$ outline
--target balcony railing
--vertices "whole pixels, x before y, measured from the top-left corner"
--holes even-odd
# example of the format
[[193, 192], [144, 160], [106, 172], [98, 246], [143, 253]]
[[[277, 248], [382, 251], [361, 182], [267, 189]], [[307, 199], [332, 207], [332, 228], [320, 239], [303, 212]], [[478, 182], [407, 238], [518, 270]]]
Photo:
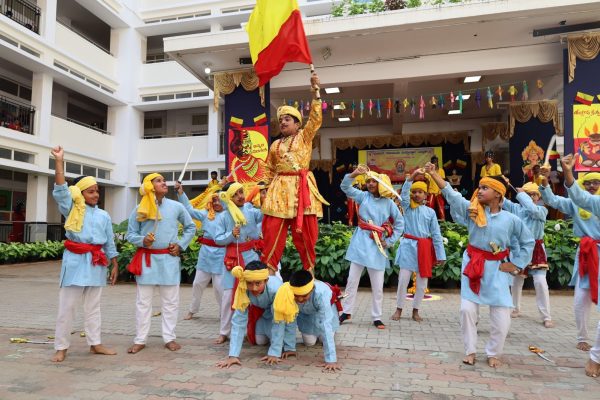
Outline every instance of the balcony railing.
[[33, 106], [0, 96], [0, 126], [10, 129], [29, 134], [33, 134], [33, 126], [35, 110]]
[[52, 114], [53, 116], [73, 123], [93, 130], [99, 132], [103, 134], [109, 135], [112, 134], [108, 131], [100, 127], [99, 125], [95, 124], [89, 124], [72, 118], [60, 116], [55, 114]]
[[36, 33], [39, 33], [41, 10], [37, 5], [25, 0], [0, 0], [0, 12], [9, 18], [31, 30]]

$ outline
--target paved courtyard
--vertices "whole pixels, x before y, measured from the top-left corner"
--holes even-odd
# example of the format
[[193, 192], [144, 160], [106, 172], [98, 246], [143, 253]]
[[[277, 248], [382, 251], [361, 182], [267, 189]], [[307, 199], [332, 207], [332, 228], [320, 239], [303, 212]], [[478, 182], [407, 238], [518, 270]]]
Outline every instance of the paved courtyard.
[[[206, 290], [198, 319], [180, 322], [177, 328], [178, 340], [184, 347], [179, 352], [170, 352], [163, 347], [160, 335], [160, 317], [154, 318], [147, 349], [136, 355], [126, 354], [135, 332], [135, 285], [125, 283], [106, 288], [103, 294], [103, 343], [118, 350], [117, 356], [96, 356], [89, 353], [85, 340], [79, 334], [83, 327], [80, 312], [75, 320], [73, 340], [66, 362], [54, 364], [49, 361], [53, 353], [52, 344], [10, 344], [11, 336], [45, 341], [48, 335], [53, 335], [57, 303], [59, 262], [0, 266], [0, 399], [237, 399], [306, 398], [355, 399], [382, 398], [413, 399], [457, 399], [463, 397], [505, 399], [600, 399], [600, 380], [586, 377], [582, 368], [589, 355], [575, 349], [575, 329], [572, 314], [572, 292], [551, 294], [551, 307], [556, 329], [544, 329], [540, 323], [533, 292], [524, 291], [523, 317], [514, 319], [505, 349], [504, 366], [497, 370], [490, 369], [481, 355], [489, 332], [487, 308], [481, 308], [479, 358], [476, 366], [465, 366], [460, 361], [463, 353], [458, 321], [459, 297], [457, 292], [434, 292], [442, 299], [423, 303], [421, 314], [425, 319], [421, 324], [409, 320], [410, 308], [400, 322], [388, 321], [395, 308], [395, 291], [385, 291], [384, 306], [387, 330], [376, 330], [370, 323], [370, 291], [359, 292], [357, 309], [351, 322], [343, 325], [336, 336], [338, 359], [343, 368], [340, 373], [323, 374], [318, 366], [322, 359], [322, 349], [298, 346], [299, 357], [272, 367], [262, 365], [257, 360], [267, 352], [265, 347], [243, 347], [242, 366], [223, 371], [214, 366], [217, 361], [227, 356], [228, 347], [211, 344], [217, 332], [218, 321], [212, 289]], [[181, 286], [180, 317], [186, 313], [191, 295], [191, 286]], [[529, 344], [541, 347], [556, 364], [545, 361], [528, 351]], [[590, 323], [590, 334], [594, 336], [599, 314], [594, 309]], [[155, 311], [159, 311], [159, 298], [155, 294]]]

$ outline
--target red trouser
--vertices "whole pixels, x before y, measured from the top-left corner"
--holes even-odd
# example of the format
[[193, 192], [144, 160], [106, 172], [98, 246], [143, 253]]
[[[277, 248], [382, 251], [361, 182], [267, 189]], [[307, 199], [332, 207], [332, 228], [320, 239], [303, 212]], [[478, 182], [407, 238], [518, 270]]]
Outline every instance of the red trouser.
[[445, 211], [444, 207], [445, 205], [445, 201], [442, 194], [429, 194], [427, 198], [427, 206], [435, 210], [437, 215], [438, 219], [445, 220]]
[[303, 223], [302, 232], [300, 233], [296, 230], [297, 221], [296, 217], [288, 219], [265, 215], [262, 223], [263, 245], [262, 262], [266, 264], [270, 268], [276, 270], [284, 251], [287, 237], [288, 228], [291, 227], [292, 237], [293, 242], [298, 252], [305, 271], [314, 267], [316, 258], [315, 247], [318, 236], [318, 227], [316, 215], [303, 215]]

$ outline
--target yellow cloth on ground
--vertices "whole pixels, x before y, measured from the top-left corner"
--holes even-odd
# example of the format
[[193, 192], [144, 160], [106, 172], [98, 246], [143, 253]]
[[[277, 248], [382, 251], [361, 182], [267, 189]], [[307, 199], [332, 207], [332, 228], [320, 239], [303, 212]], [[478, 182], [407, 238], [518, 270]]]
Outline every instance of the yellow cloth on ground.
[[74, 185], [69, 187], [70, 194], [73, 200], [73, 204], [64, 226], [66, 230], [74, 232], [80, 232], [82, 228], [85, 214], [85, 200], [82, 194], [82, 192], [92, 186], [97, 184], [96, 180], [90, 176], [86, 176]]

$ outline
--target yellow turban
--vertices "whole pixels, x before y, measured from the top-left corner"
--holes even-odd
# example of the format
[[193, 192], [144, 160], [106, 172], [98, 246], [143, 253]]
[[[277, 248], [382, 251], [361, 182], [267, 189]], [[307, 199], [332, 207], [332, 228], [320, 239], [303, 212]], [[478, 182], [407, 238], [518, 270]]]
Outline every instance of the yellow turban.
[[260, 208], [261, 206], [260, 198], [260, 194], [261, 190], [266, 189], [267, 189], [268, 185], [262, 184], [256, 184], [252, 189], [246, 198], [246, 202], [251, 202], [255, 207]]
[[73, 200], [73, 204], [64, 226], [66, 230], [74, 232], [80, 232], [82, 228], [85, 214], [85, 200], [81, 192], [98, 183], [96, 181], [92, 176], [87, 176], [79, 180], [75, 185], [68, 187]]
[[239, 189], [243, 189], [243, 185], [237, 182], [233, 182], [229, 187], [227, 191], [220, 193], [220, 199], [227, 204], [228, 211], [229, 211], [236, 225], [245, 225], [247, 222], [245, 217], [242, 211], [232, 200], [232, 198]]
[[269, 279], [269, 272], [267, 268], [256, 270], [250, 270], [252, 271], [245, 270], [240, 266], [236, 266], [231, 270], [231, 274], [238, 279], [238, 286], [237, 286], [232, 304], [232, 308], [236, 310], [245, 311], [250, 304], [250, 300], [247, 293], [247, 281], [261, 281]]
[[[427, 183], [422, 181], [416, 181], [412, 183], [411, 188], [410, 187], [411, 192], [414, 190], [421, 190], [426, 193], [427, 193]], [[420, 206], [417, 202], [413, 201], [411, 197], [410, 203], [410, 207], [414, 209]]]
[[284, 105], [285, 106], [280, 106], [277, 110], [277, 118], [279, 119], [283, 115], [289, 115], [294, 117], [298, 119], [301, 125], [302, 123], [302, 118], [301, 114], [298, 110], [298, 109], [292, 106]]
[[158, 212], [157, 202], [153, 185], [151, 180], [163, 176], [157, 173], [151, 173], [144, 178], [142, 184], [139, 189], [139, 192], [142, 197], [137, 210], [137, 221], [142, 222], [148, 220], [160, 220], [161, 218]]
[[299, 296], [303, 296], [311, 292], [314, 287], [314, 278], [310, 282], [303, 286], [299, 287], [291, 286], [289, 282], [284, 283], [278, 290], [273, 301], [274, 321], [279, 322], [283, 321], [287, 323], [291, 323], [296, 319], [299, 309], [294, 297], [295, 295]]
[[[371, 179], [375, 179], [378, 183], [378, 190], [381, 197], [391, 198], [395, 196], [389, 188], [393, 189], [389, 176], [385, 174], [380, 174], [373, 171], [369, 171], [366, 175], [365, 181]], [[384, 185], [381, 181], [383, 181]]]
[[[472, 196], [470, 206], [469, 205], [470, 218], [475, 222], [477, 226], [482, 227], [486, 226], [487, 222], [484, 208], [479, 202], [477, 197], [478, 193], [478, 189], [474, 191]], [[481, 179], [479, 184], [490, 188], [502, 195], [503, 197], [506, 193], [506, 187], [499, 181], [495, 179], [489, 177], [485, 177]]]
[[539, 195], [541, 195], [539, 189], [539, 185], [533, 182], [529, 182], [525, 184], [524, 184], [522, 188], [526, 193], [536, 193]]
[[[584, 182], [595, 180], [600, 180], [600, 173], [598, 172], [590, 172], [579, 178], [577, 182], [582, 189], [585, 189], [584, 184]], [[590, 218], [591, 218], [592, 214], [588, 211], [581, 208], [579, 208], [579, 213], [582, 219], [586, 220]], [[596, 195], [600, 195], [600, 187], [596, 193]]]

